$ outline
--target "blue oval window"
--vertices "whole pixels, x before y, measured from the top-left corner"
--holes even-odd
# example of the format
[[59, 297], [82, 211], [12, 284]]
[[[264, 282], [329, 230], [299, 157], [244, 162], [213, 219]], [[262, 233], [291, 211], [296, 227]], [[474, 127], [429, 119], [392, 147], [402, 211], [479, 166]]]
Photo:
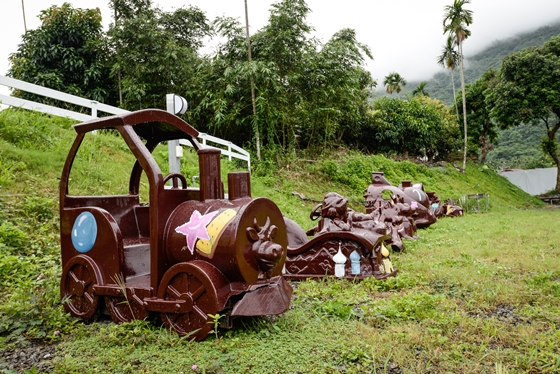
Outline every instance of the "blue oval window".
[[90, 212], [82, 212], [76, 219], [73, 226], [71, 235], [72, 239], [72, 243], [75, 249], [79, 252], [83, 253], [87, 252], [92, 249], [95, 243], [97, 235], [97, 226], [95, 218]]

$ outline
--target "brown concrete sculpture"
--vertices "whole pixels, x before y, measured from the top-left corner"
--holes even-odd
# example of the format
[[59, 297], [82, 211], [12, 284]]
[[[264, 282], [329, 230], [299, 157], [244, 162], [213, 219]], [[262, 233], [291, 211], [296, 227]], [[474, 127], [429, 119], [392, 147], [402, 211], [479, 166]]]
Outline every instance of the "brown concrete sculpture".
[[392, 236], [387, 240], [387, 244], [391, 246], [393, 250], [400, 251], [404, 250], [404, 245], [401, 239], [405, 238], [410, 239], [417, 239], [416, 234], [417, 230], [415, 222], [412, 217], [416, 211], [417, 205], [414, 201], [410, 205], [403, 202], [403, 198], [398, 199], [395, 195], [390, 195], [386, 201], [381, 195], [372, 204], [368, 204], [368, 212], [375, 219], [386, 224], [389, 228]]
[[[374, 219], [372, 215], [358, 213], [347, 207], [348, 200], [336, 193], [330, 193], [325, 196], [323, 203], [316, 206], [309, 217], [313, 220], [320, 218], [317, 226], [305, 232], [297, 223], [285, 218], [288, 234], [288, 248], [284, 276], [293, 279], [317, 278], [327, 276], [334, 276], [352, 279], [362, 279], [373, 276], [377, 279], [382, 279], [396, 275], [397, 271], [393, 266], [389, 257], [389, 252], [382, 243], [390, 237], [387, 225]], [[314, 236], [310, 241], [307, 236]]]
[[[251, 198], [249, 173], [229, 173], [228, 178], [228, 198], [224, 199], [224, 189], [220, 174], [220, 150], [203, 148], [197, 141], [198, 131], [179, 118], [161, 110], [144, 110], [127, 114], [97, 119], [75, 125], [77, 136], [69, 152], [62, 174], [60, 185], [60, 222], [62, 264], [61, 295], [66, 310], [74, 316], [88, 321], [100, 308], [102, 300], [116, 323], [146, 318], [149, 313], [159, 313], [164, 325], [183, 335], [189, 335], [197, 340], [203, 340], [212, 328], [210, 315], [221, 314], [223, 325], [231, 327], [232, 317], [281, 314], [289, 308], [292, 289], [282, 276], [288, 242], [286, 227], [281, 212], [273, 202], [264, 198]], [[74, 196], [69, 194], [68, 186], [73, 162], [86, 133], [103, 129], [115, 129], [137, 160], [131, 170], [128, 194], [107, 196]], [[151, 153], [162, 142], [176, 139], [188, 139], [199, 156], [200, 189], [188, 188], [186, 178], [180, 173], [163, 174]], [[139, 190], [142, 173], [146, 175], [149, 186], [149, 205], [140, 205]], [[173, 181], [171, 188], [164, 186], [167, 181]]]
[[434, 212], [437, 217], [459, 217], [463, 215], [463, 209], [461, 206], [455, 205], [452, 199], [448, 199], [445, 203], [442, 204], [441, 201], [435, 192], [427, 192], [431, 206], [434, 208]]
[[408, 181], [404, 181], [399, 188], [391, 185], [386, 179], [383, 172], [372, 172], [372, 182], [367, 188], [364, 196], [366, 200], [366, 212], [371, 213], [375, 208], [375, 204], [380, 198], [383, 199], [385, 194], [387, 196], [384, 200], [391, 199], [402, 204], [407, 204], [411, 209], [415, 209], [411, 216], [415, 224], [419, 228], [427, 227], [437, 221], [433, 208], [430, 204], [428, 196], [424, 191], [422, 184], [417, 184], [413, 185]]

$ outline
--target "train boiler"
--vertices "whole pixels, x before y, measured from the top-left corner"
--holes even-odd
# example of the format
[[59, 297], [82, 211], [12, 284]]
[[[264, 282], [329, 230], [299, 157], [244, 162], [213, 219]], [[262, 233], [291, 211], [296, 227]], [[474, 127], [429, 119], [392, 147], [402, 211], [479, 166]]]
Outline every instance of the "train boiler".
[[[289, 308], [292, 289], [282, 276], [288, 242], [286, 228], [282, 215], [276, 204], [265, 198], [251, 198], [249, 172], [228, 173], [228, 193], [226, 198], [220, 174], [220, 150], [202, 146], [197, 140], [198, 131], [179, 118], [165, 111], [149, 109], [127, 114], [91, 120], [74, 126], [77, 134], [66, 161], [60, 183], [61, 253], [63, 269], [61, 284], [61, 295], [66, 310], [73, 316], [89, 321], [99, 309], [106, 309], [115, 323], [147, 318], [150, 313], [159, 314], [165, 326], [197, 340], [203, 340], [212, 328], [212, 316], [220, 314], [223, 325], [230, 327], [234, 316], [255, 316], [281, 314]], [[136, 160], [131, 171], [127, 195], [77, 196], [69, 194], [68, 186], [75, 157], [87, 133], [112, 128], [124, 141]], [[187, 139], [198, 153], [200, 188], [187, 187], [187, 178], [180, 173], [163, 174], [152, 154], [158, 144], [174, 139]], [[143, 173], [149, 184], [149, 201], [141, 204], [139, 190]]]

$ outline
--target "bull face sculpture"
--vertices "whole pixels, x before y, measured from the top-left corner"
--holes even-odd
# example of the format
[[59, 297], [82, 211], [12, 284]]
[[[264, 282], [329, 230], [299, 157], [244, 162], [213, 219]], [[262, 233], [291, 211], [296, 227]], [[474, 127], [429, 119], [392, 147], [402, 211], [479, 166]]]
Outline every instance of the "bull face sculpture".
[[267, 277], [269, 272], [276, 266], [283, 257], [284, 253], [284, 249], [281, 245], [274, 242], [273, 240], [278, 231], [278, 227], [274, 225], [271, 225], [269, 216], [267, 218], [264, 226], [260, 226], [255, 218], [253, 222], [253, 227], [249, 227], [246, 229], [248, 238], [253, 242], [251, 250], [252, 253], [260, 270], [264, 272]]

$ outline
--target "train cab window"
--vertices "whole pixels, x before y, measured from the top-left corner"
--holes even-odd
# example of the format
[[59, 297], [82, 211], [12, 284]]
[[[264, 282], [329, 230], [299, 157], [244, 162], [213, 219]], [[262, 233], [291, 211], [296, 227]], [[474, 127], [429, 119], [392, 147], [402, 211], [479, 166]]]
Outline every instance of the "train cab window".
[[99, 131], [98, 133], [86, 133], [74, 159], [68, 182], [68, 191], [70, 196], [96, 196], [119, 195], [128, 195], [130, 174], [136, 159], [120, 135], [112, 131]]
[[383, 190], [381, 195], [384, 200], [387, 201], [391, 200], [391, 195], [392, 197], [393, 193], [391, 190]]

